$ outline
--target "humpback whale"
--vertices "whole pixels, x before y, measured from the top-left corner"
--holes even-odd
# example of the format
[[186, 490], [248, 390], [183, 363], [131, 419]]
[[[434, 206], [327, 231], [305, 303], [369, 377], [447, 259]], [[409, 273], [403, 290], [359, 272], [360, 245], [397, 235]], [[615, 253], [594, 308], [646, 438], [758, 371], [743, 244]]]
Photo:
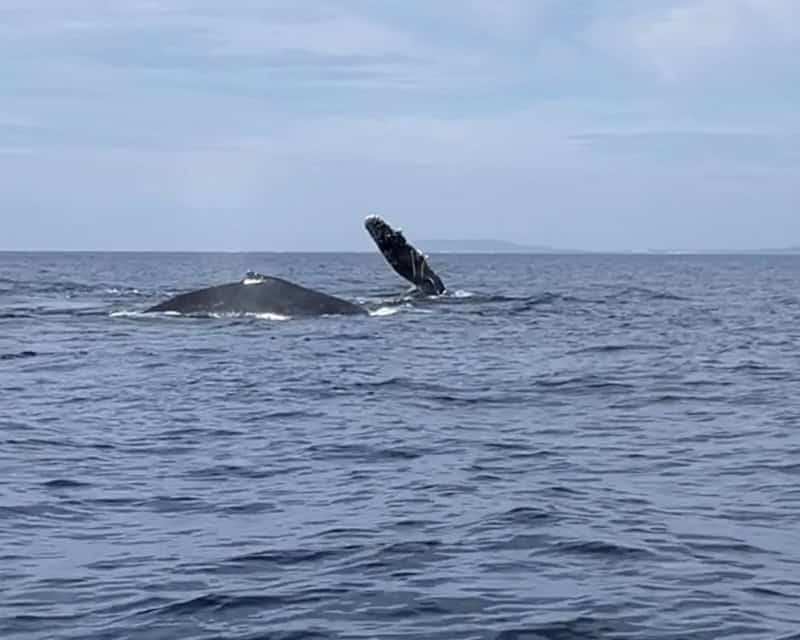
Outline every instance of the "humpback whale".
[[211, 313], [271, 314], [282, 316], [347, 315], [367, 314], [367, 310], [361, 306], [343, 299], [310, 289], [280, 278], [249, 272], [242, 281], [213, 286], [180, 294], [150, 308], [145, 312], [178, 312], [184, 314]]
[[[270, 314], [293, 317], [329, 315], [368, 315], [368, 309], [362, 305], [276, 277], [257, 273], [251, 271], [241, 280], [181, 293], [149, 308], [145, 312], [174, 312], [185, 314], [231, 313], [240, 314]], [[384, 257], [398, 274], [413, 284], [415, 289], [426, 295], [440, 295], [446, 290], [442, 281], [429, 265], [427, 257], [417, 251], [404, 237], [401, 230], [395, 230], [378, 215], [370, 215], [365, 220], [365, 227]]]

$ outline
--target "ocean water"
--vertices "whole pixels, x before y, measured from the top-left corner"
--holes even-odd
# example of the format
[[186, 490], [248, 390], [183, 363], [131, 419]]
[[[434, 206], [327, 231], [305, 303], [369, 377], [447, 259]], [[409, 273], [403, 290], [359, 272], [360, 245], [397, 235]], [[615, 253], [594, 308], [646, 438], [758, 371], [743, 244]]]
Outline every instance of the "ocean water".
[[[380, 638], [538, 640], [595, 639], [800, 638], [800, 258], [788, 256], [433, 256], [433, 264], [452, 292], [441, 300], [403, 300], [405, 285], [376, 253], [359, 255], [119, 254], [0, 254], [0, 639], [223, 639]], [[250, 268], [367, 303], [373, 316], [304, 319], [147, 317], [140, 310], [174, 292], [240, 278]]]

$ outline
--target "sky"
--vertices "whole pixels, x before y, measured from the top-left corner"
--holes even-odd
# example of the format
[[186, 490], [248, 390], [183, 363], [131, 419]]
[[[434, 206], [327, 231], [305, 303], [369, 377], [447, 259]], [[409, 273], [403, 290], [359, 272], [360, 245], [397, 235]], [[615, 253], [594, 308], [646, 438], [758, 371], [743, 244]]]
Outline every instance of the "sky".
[[800, 8], [798, 0], [347, 0], [0, 0], [0, 250], [97, 250], [346, 251], [374, 250], [362, 224], [365, 216], [377, 212], [419, 244], [426, 238], [487, 238], [564, 248], [622, 251], [645, 249], [746, 249], [800, 245]]

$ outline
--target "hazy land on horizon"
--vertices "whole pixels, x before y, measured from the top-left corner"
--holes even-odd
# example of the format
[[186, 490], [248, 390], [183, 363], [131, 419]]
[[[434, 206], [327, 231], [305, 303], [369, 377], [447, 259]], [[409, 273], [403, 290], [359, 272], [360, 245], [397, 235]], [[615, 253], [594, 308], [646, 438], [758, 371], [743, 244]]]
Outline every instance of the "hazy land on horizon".
[[688, 249], [680, 248], [658, 249], [636, 249], [602, 250], [564, 248], [541, 245], [532, 245], [488, 238], [486, 239], [431, 239], [420, 242], [420, 246], [429, 253], [534, 253], [557, 254], [592, 254], [596, 253], [617, 254], [637, 253], [642, 254], [800, 254], [800, 246], [790, 246], [779, 248], [768, 247], [757, 249]]

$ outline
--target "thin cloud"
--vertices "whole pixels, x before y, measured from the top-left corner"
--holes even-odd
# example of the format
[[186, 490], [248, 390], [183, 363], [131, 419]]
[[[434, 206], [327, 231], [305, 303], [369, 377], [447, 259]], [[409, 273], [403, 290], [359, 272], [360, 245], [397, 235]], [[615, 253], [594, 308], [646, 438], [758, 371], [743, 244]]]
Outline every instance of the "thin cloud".
[[646, 15], [632, 17], [630, 37], [634, 50], [640, 52], [665, 80], [675, 80], [687, 75], [717, 67], [731, 61], [739, 62], [743, 54], [778, 46], [793, 46], [800, 38], [800, 4], [792, 0], [695, 0], [666, 7], [660, 11], [652, 10]]

